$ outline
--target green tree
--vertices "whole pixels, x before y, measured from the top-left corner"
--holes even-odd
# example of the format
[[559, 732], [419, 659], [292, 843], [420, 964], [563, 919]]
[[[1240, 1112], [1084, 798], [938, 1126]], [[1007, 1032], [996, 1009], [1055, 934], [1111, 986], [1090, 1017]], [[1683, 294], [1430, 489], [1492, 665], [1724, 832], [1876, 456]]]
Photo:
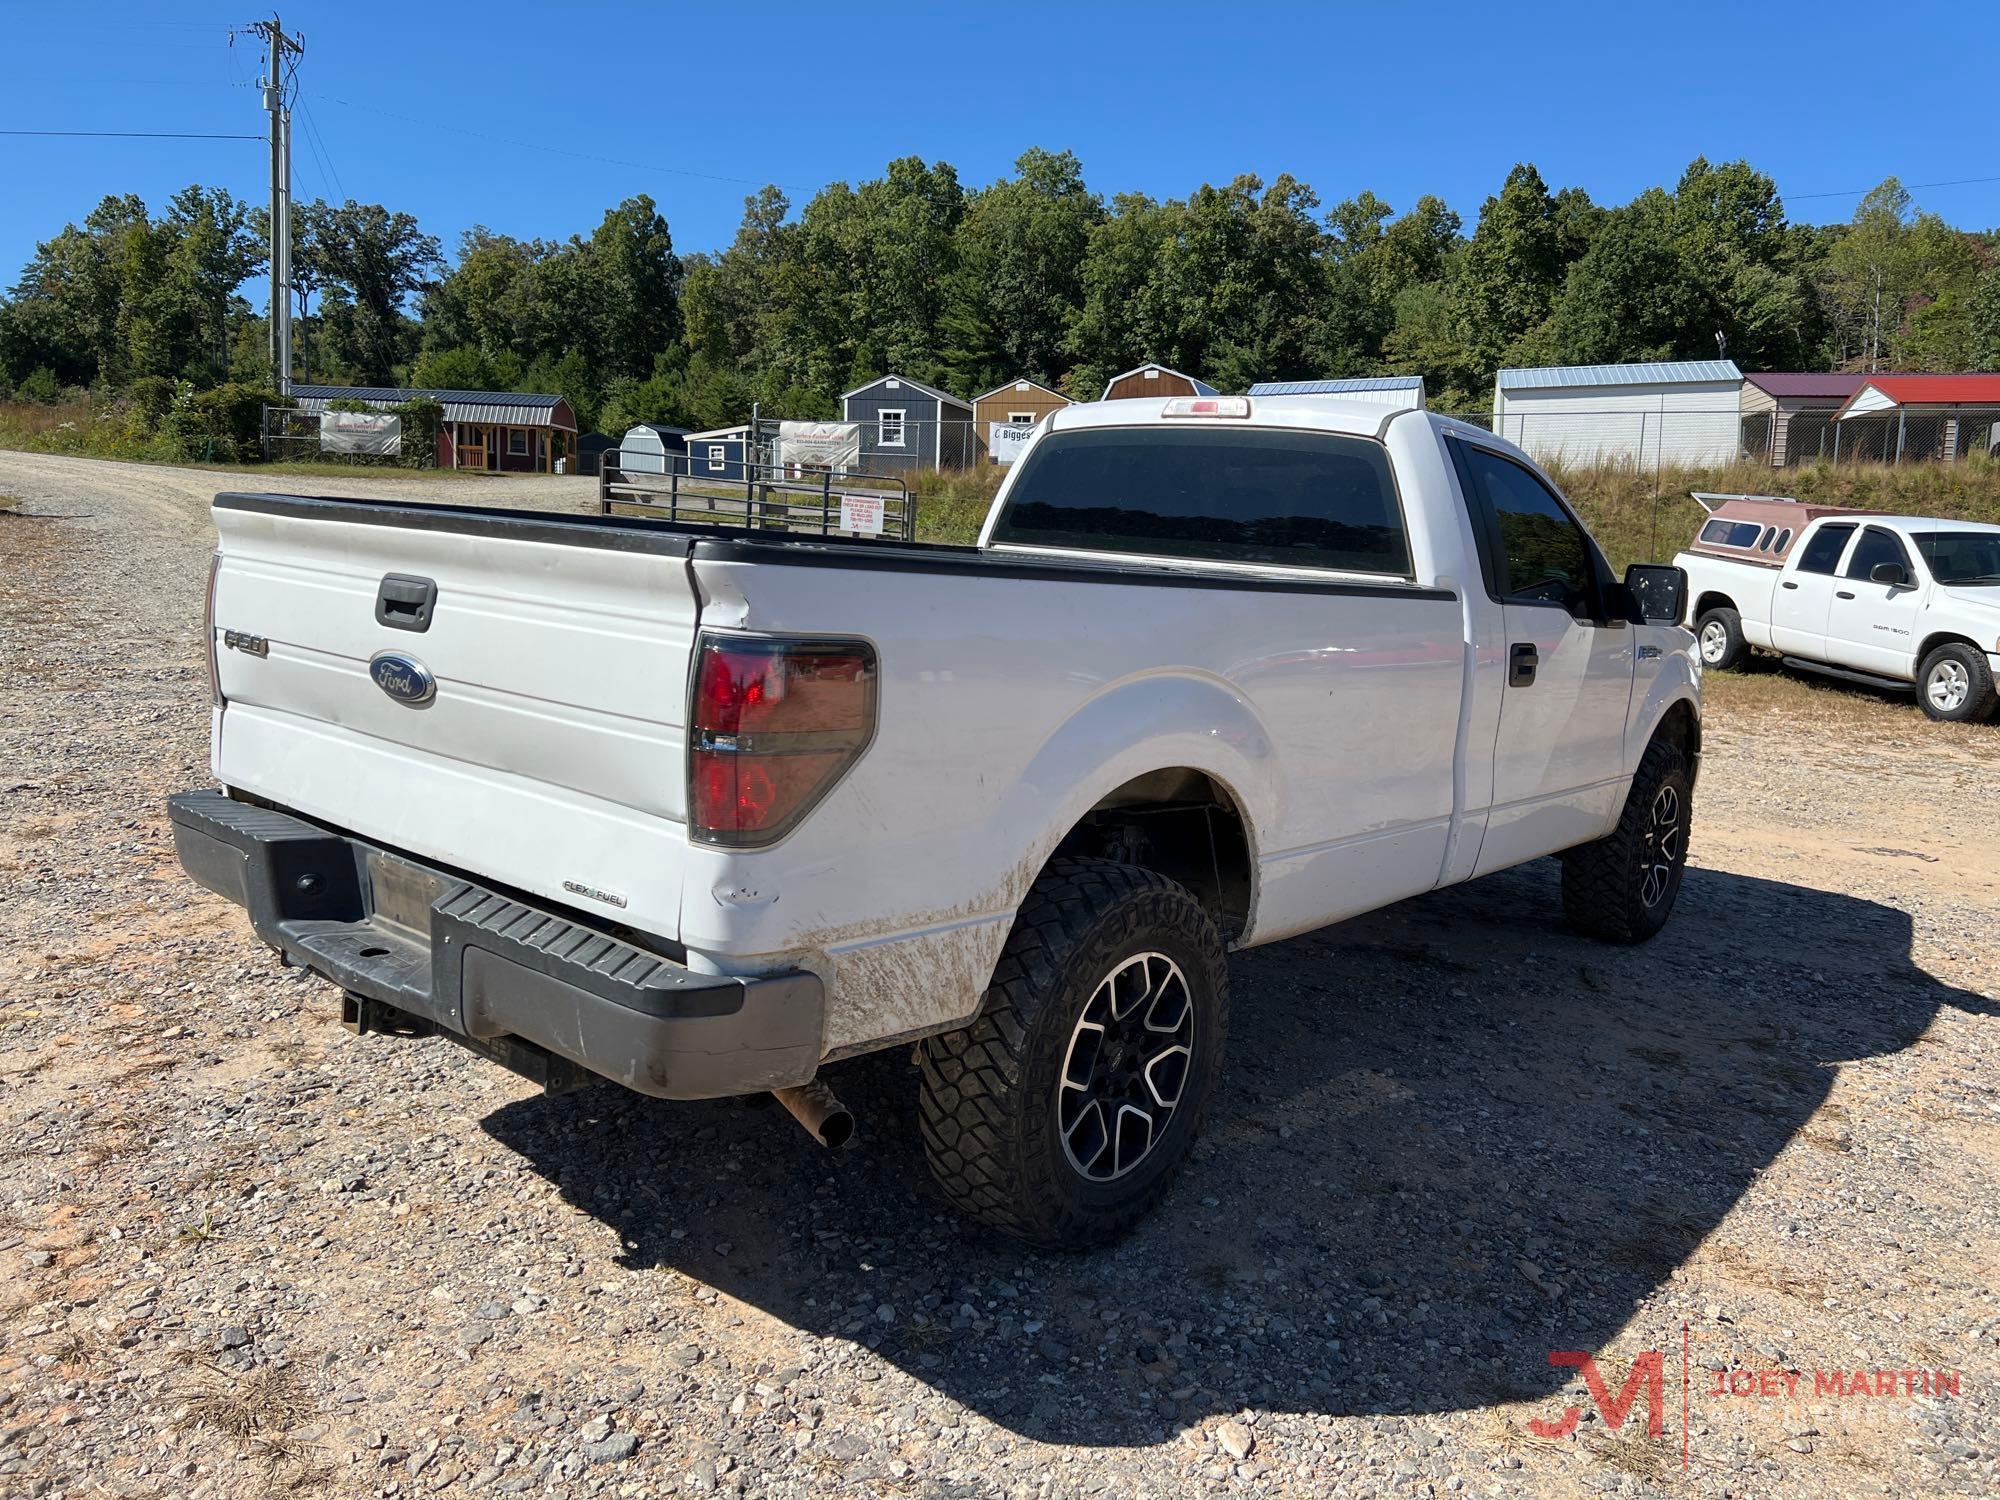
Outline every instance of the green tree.
[[397, 367], [409, 354], [415, 326], [404, 310], [406, 300], [424, 289], [441, 262], [438, 239], [422, 232], [414, 216], [349, 199], [325, 217], [322, 253], [328, 293], [323, 303], [328, 349], [360, 385], [392, 385]]
[[943, 359], [956, 386], [968, 395], [981, 393], [1006, 380], [1023, 376], [1054, 386], [1068, 365], [1066, 342], [1083, 300], [1083, 267], [1092, 229], [1105, 218], [1104, 204], [1086, 185], [1076, 155], [1034, 148], [1015, 161], [1015, 174], [971, 195], [957, 231], [954, 272], [940, 320], [945, 340]]
[[641, 194], [608, 211], [588, 242], [592, 273], [603, 283], [601, 344], [605, 371], [619, 375], [644, 375], [655, 356], [681, 337], [682, 321], [679, 300], [683, 271], [667, 222], [648, 195]]

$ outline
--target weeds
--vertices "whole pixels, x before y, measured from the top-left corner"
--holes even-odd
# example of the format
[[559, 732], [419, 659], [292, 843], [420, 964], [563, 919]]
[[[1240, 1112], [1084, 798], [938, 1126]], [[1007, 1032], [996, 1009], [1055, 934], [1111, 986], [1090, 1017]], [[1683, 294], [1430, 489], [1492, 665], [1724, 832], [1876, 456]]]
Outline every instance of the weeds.
[[205, 1211], [199, 1224], [187, 1224], [175, 1233], [175, 1242], [192, 1246], [199, 1245], [219, 1237], [220, 1232], [214, 1228], [212, 1213]]

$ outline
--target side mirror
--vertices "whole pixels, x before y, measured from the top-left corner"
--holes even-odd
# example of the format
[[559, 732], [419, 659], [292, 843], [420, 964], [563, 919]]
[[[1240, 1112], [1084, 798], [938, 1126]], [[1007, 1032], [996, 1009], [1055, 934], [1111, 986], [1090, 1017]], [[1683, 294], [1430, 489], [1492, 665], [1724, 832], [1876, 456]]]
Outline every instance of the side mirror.
[[1910, 581], [1908, 571], [1902, 563], [1887, 562], [1875, 565], [1871, 571], [1870, 578], [1872, 582], [1893, 587], [1907, 587]]
[[1624, 588], [1631, 601], [1636, 622], [1651, 625], [1677, 625], [1684, 621], [1689, 581], [1685, 570], [1674, 564], [1632, 564], [1625, 573]]

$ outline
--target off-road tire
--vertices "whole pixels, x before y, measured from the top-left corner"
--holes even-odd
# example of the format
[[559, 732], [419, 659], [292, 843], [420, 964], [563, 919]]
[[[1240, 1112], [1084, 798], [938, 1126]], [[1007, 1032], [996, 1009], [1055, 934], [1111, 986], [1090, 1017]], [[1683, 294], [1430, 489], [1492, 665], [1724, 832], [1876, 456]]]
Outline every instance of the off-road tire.
[[1750, 650], [1743, 634], [1740, 613], [1732, 607], [1717, 607], [1704, 612], [1696, 622], [1697, 648], [1705, 668], [1720, 671], [1734, 670], [1742, 665]]
[[[1079, 1247], [1107, 1240], [1125, 1231], [1162, 1197], [1200, 1130], [1221, 1070], [1228, 1006], [1225, 949], [1215, 925], [1191, 892], [1150, 870], [1092, 857], [1054, 860], [1031, 890], [1017, 917], [976, 1021], [969, 1028], [924, 1040], [919, 1046], [921, 1130], [930, 1167], [948, 1199], [966, 1216], [1025, 1241], [1049, 1247]], [[1057, 1097], [1071, 1040], [1101, 984], [1123, 961], [1146, 953], [1166, 955], [1178, 966], [1193, 1008], [1192, 1043], [1180, 1094], [1156, 1140], [1124, 1177], [1094, 1182], [1070, 1164], [1057, 1120]]]
[[1918, 670], [1916, 686], [1918, 704], [1930, 719], [1942, 722], [1981, 722], [1991, 717], [2000, 698], [1985, 654], [1961, 642], [1947, 642], [1928, 654]]
[[[1648, 940], [1659, 932], [1672, 913], [1684, 871], [1692, 809], [1692, 787], [1681, 749], [1670, 740], [1657, 739], [1645, 751], [1615, 830], [1604, 838], [1565, 852], [1562, 858], [1562, 893], [1566, 918], [1579, 932], [1609, 943], [1632, 944]], [[1675, 841], [1663, 860], [1658, 852], [1662, 832], [1656, 824], [1665, 797], [1672, 798]], [[1667, 871], [1656, 889], [1651, 878], [1664, 862]]]

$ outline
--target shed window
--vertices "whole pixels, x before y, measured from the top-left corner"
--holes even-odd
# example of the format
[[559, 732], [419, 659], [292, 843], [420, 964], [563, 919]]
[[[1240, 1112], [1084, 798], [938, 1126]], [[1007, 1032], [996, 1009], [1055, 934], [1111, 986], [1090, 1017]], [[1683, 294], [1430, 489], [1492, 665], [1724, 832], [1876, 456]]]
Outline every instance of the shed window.
[[878, 414], [878, 446], [899, 448], [906, 446], [906, 409], [882, 409]]
[[507, 437], [507, 451], [510, 456], [526, 456], [529, 452], [529, 435], [524, 429], [509, 429]]
[[710, 472], [720, 472], [725, 469], [726, 447], [721, 444], [710, 444], [707, 449], [707, 465]]
[[1036, 420], [1036, 414], [1029, 412], [1009, 412], [1008, 417], [1008, 422], [1013, 425], [1032, 426]]

